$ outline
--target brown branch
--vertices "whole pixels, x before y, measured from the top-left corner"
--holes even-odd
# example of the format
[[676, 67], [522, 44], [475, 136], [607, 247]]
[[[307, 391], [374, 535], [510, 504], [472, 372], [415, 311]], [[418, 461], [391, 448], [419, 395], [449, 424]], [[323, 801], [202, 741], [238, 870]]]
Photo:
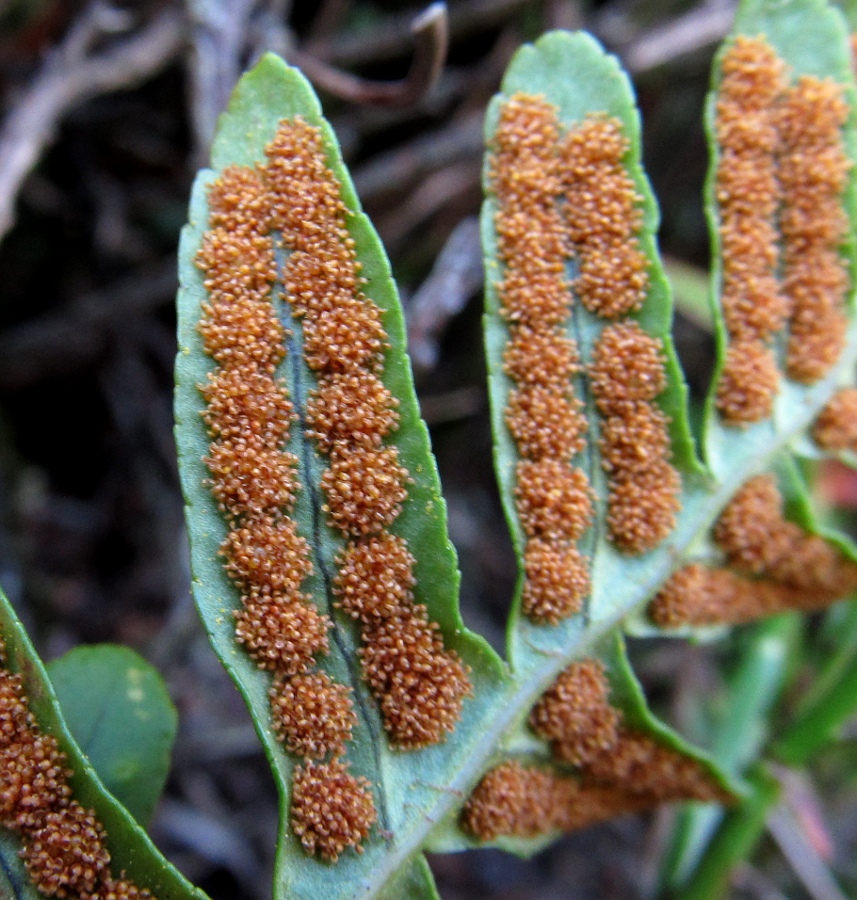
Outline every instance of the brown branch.
[[203, 164], [215, 132], [218, 117], [225, 107], [242, 70], [242, 53], [246, 43], [250, 17], [256, 0], [185, 0], [191, 27], [191, 55], [189, 63], [189, 73], [192, 121], [198, 162]]
[[400, 81], [380, 82], [359, 78], [329, 65], [311, 54], [296, 48], [290, 52], [290, 61], [299, 67], [316, 86], [336, 96], [356, 103], [393, 106], [408, 106], [414, 104], [427, 94], [437, 81], [446, 58], [449, 40], [446, 3], [437, 2], [432, 4], [412, 22], [411, 29], [414, 42], [414, 54], [408, 74]]
[[[374, 29], [358, 34], [348, 33], [313, 45], [311, 49], [313, 55], [323, 58], [329, 63], [344, 66], [386, 61], [402, 56], [402, 47], [407, 40], [411, 22], [406, 16], [389, 16]], [[474, 33], [481, 33], [496, 27], [523, 10], [542, 6], [541, 0], [457, 0], [449, 9], [449, 32], [452, 39], [458, 40]]]
[[14, 205], [22, 183], [54, 136], [58, 123], [70, 109], [99, 94], [132, 87], [148, 79], [176, 57], [182, 44], [183, 19], [173, 10], [167, 9], [134, 35], [124, 40], [111, 43], [102, 51], [91, 53], [93, 47], [102, 37], [128, 28], [128, 14], [96, 1], [88, 7], [71, 28], [65, 39], [46, 59], [41, 70], [26, 90], [21, 93], [0, 128], [0, 240], [14, 224]]
[[464, 219], [453, 229], [430, 274], [413, 296], [407, 306], [408, 342], [415, 368], [423, 372], [430, 370], [436, 365], [439, 351], [438, 343], [449, 320], [463, 309], [467, 302], [482, 286], [483, 272], [478, 220], [475, 216]]
[[641, 74], [722, 41], [732, 28], [735, 15], [735, 4], [731, 2], [710, 2], [688, 12], [663, 25], [652, 29], [636, 37], [621, 55], [624, 63], [632, 74]]

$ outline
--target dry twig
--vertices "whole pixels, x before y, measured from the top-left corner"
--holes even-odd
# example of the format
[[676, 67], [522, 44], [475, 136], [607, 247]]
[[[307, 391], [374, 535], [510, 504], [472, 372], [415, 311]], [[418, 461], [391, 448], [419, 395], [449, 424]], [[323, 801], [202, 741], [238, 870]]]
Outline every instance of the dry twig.
[[446, 5], [440, 1], [432, 4], [411, 23], [411, 31], [414, 42], [414, 53], [410, 68], [405, 78], [398, 81], [378, 82], [356, 77], [331, 66], [312, 54], [295, 48], [290, 52], [290, 61], [302, 69], [309, 79], [318, 87], [341, 98], [358, 103], [393, 106], [407, 106], [416, 102], [428, 93], [437, 81], [446, 58], [449, 39]]
[[437, 363], [439, 339], [449, 320], [463, 309], [469, 298], [479, 290], [483, 277], [478, 221], [476, 217], [468, 217], [460, 222], [451, 233], [429, 276], [414, 295], [407, 307], [408, 319], [408, 341], [414, 366], [422, 371], [430, 370]]
[[191, 109], [196, 151], [201, 165], [214, 135], [218, 117], [223, 110], [242, 70], [242, 55], [246, 44], [249, 20], [256, 0], [185, 0], [191, 27], [191, 43], [192, 51], [189, 67]]
[[17, 99], [0, 129], [0, 240], [14, 224], [14, 205], [22, 183], [54, 136], [58, 123], [70, 109], [101, 93], [130, 88], [148, 79], [176, 57], [182, 45], [183, 21], [175, 10], [167, 9], [133, 35], [123, 40], [112, 42], [103, 50], [92, 50], [100, 39], [120, 31], [127, 31], [130, 25], [128, 14], [98, 1], [88, 6], [73, 25], [62, 43], [47, 56], [41, 70]]

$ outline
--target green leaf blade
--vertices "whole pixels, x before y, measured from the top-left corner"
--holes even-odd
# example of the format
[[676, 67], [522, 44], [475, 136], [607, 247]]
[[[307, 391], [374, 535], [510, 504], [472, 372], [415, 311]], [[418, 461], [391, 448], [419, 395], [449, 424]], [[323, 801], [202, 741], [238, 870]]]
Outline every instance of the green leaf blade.
[[47, 668], [67, 725], [108, 790], [144, 825], [149, 822], [166, 780], [178, 722], [176, 711], [157, 671], [130, 648], [109, 645], [76, 648], [50, 664]]
[[[74, 797], [85, 809], [91, 809], [107, 832], [107, 847], [111, 856], [111, 873], [116, 879], [122, 873], [139, 887], [147, 889], [159, 900], [208, 900], [204, 893], [191, 885], [159, 852], [137, 822], [104, 786], [94, 768], [78, 746], [63, 718], [59, 703], [43, 666], [8, 600], [0, 592], [0, 629], [6, 648], [6, 670], [20, 676], [30, 710], [41, 732], [53, 736], [66, 756], [66, 764], [72, 773], [68, 783]], [[13, 832], [0, 828], [0, 886], [6, 881], [17, 896], [29, 899], [44, 896], [32, 888], [27, 872], [16, 853], [21, 846], [20, 838]]]
[[[275, 897], [349, 897], [357, 890], [374, 897], [414, 869], [412, 859], [443, 809], [461, 801], [455, 782], [481, 736], [479, 725], [494, 707], [505, 678], [503, 665], [484, 641], [464, 628], [456, 602], [459, 579], [455, 556], [447, 534], [445, 508], [425, 426], [420, 419], [405, 347], [404, 324], [388, 263], [374, 230], [363, 215], [333, 136], [306, 81], [274, 56], [267, 56], [241, 82], [221, 123], [212, 153], [214, 170], [203, 170], [197, 181], [182, 242], [176, 406], [177, 438], [192, 546], [195, 598], [215, 649], [246, 699], [271, 764], [280, 795], [281, 825], [275, 876]], [[299, 116], [321, 131], [328, 165], [341, 184], [341, 197], [347, 208], [347, 227], [362, 267], [363, 293], [381, 309], [391, 348], [385, 353], [383, 381], [398, 401], [399, 427], [389, 438], [414, 481], [391, 531], [405, 539], [416, 560], [414, 602], [427, 604], [429, 618], [440, 625], [446, 647], [458, 653], [470, 668], [474, 695], [465, 699], [461, 721], [443, 743], [414, 752], [399, 751], [389, 745], [375, 699], [359, 675], [360, 632], [336, 607], [329, 587], [345, 539], [325, 522], [320, 481], [328, 461], [302, 433], [303, 424], [293, 424], [286, 449], [297, 455], [303, 484], [293, 513], [299, 530], [312, 544], [314, 574], [304, 583], [321, 610], [336, 622], [329, 656], [319, 660], [325, 672], [353, 689], [359, 723], [346, 754], [354, 772], [371, 780], [379, 818], [360, 855], [346, 851], [334, 865], [307, 856], [289, 828], [289, 807], [294, 759], [285, 753], [271, 726], [269, 699], [270, 675], [257, 668], [235, 639], [233, 614], [240, 596], [226, 575], [217, 551], [228, 529], [204, 483], [209, 476], [203, 462], [210, 442], [199, 416], [202, 404], [198, 388], [214, 364], [203, 352], [197, 325], [206, 295], [194, 258], [208, 224], [207, 188], [225, 165], [255, 166], [265, 161], [265, 148], [282, 120]], [[280, 369], [301, 420], [316, 376], [302, 360], [302, 321], [289, 319], [288, 353]], [[414, 882], [425, 883], [424, 872]]]
[[[706, 409], [704, 432], [704, 458], [717, 478], [725, 481], [733, 470], [751, 464], [754, 456], [762, 457], [773, 442], [805, 441], [804, 432], [838, 386], [850, 381], [856, 358], [857, 331], [853, 319], [849, 324], [845, 350], [826, 375], [812, 384], [800, 384], [783, 374], [771, 417], [743, 427], [726, 425], [716, 410], [716, 389], [724, 368], [728, 336], [722, 302], [724, 260], [720, 233], [721, 219], [716, 194], [717, 169], [721, 159], [716, 128], [716, 109], [722, 82], [722, 62], [731, 43], [736, 37], [763, 38], [786, 65], [789, 85], [805, 74], [839, 83], [852, 110], [842, 136], [848, 158], [857, 159], [857, 140], [854, 84], [848, 40], [841, 14], [824, 0], [745, 0], [739, 7], [732, 33], [716, 58], [712, 74], [712, 89], [706, 105], [705, 124], [712, 156], [705, 188], [705, 206], [712, 246], [711, 301], [715, 322], [718, 356]], [[853, 238], [857, 216], [857, 186], [852, 167], [841, 203], [850, 223], [849, 232], [839, 251], [846, 262], [851, 285], [857, 284]], [[773, 343], [779, 366], [782, 371], [785, 351], [783, 334], [776, 334]], [[846, 307], [853, 313], [853, 289], [847, 294]]]

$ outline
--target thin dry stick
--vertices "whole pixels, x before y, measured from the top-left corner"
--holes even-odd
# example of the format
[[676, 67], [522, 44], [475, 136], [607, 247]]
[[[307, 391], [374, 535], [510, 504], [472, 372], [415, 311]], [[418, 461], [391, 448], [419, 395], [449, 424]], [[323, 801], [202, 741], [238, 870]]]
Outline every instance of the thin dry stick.
[[132, 274], [101, 290], [93, 292], [60, 310], [48, 313], [6, 330], [0, 338], [0, 390], [16, 390], [78, 367], [102, 353], [109, 343], [111, 330], [172, 301], [176, 287], [176, 269], [174, 256], [149, 266], [135, 269]]
[[735, 17], [735, 3], [715, 0], [636, 37], [622, 55], [623, 61], [630, 72], [640, 74], [672, 62], [676, 59], [717, 43], [729, 33]]
[[446, 58], [449, 40], [446, 4], [438, 2], [431, 5], [413, 21], [411, 28], [414, 41], [414, 54], [410, 68], [405, 78], [398, 81], [380, 82], [363, 79], [334, 68], [312, 55], [296, 48], [290, 52], [290, 61], [297, 65], [317, 87], [351, 102], [392, 106], [407, 106], [416, 102], [428, 93], [437, 81]]
[[430, 370], [436, 365], [438, 356], [438, 342], [449, 320], [461, 311], [469, 299], [481, 287], [483, 274], [478, 220], [473, 216], [464, 219], [453, 229], [430, 274], [414, 295], [407, 307], [408, 329], [408, 340], [413, 363], [418, 370]]
[[191, 109], [196, 151], [202, 165], [214, 134], [218, 117], [225, 107], [242, 69], [242, 54], [246, 45], [249, 22], [256, 0], [186, 0], [186, 6], [191, 25], [191, 40], [192, 52], [189, 67], [191, 95]]
[[128, 28], [128, 15], [99, 1], [88, 6], [69, 31], [65, 39], [46, 59], [41, 70], [26, 90], [20, 94], [0, 129], [0, 240], [14, 224], [14, 205], [22, 183], [54, 136], [58, 122], [70, 109], [99, 94], [132, 87], [151, 77], [177, 56], [183, 41], [183, 20], [175, 10], [167, 9], [130, 38], [112, 43], [103, 51], [92, 53], [92, 47], [100, 38]]
[[[324, 58], [328, 63], [343, 66], [385, 61], [401, 56], [403, 44], [407, 41], [412, 22], [405, 15], [388, 17], [375, 28], [361, 33], [344, 33], [333, 39], [314, 42], [311, 50], [314, 55]], [[449, 32], [452, 39], [457, 40], [472, 34], [496, 28], [523, 10], [537, 8], [542, 5], [541, 0], [456, 0], [449, 11]]]
[[813, 900], [847, 900], [846, 896], [838, 886], [828, 868], [820, 857], [791, 812], [784, 804], [779, 804], [768, 817], [767, 826], [769, 833], [779, 847], [798, 878]]

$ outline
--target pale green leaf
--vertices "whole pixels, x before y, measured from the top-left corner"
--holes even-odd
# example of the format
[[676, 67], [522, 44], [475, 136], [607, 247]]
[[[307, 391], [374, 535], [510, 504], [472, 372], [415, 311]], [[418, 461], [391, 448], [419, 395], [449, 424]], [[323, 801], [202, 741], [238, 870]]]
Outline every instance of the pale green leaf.
[[[714, 392], [724, 359], [727, 336], [720, 300], [723, 278], [719, 212], [715, 194], [716, 172], [719, 160], [715, 123], [716, 104], [721, 77], [720, 64], [731, 40], [740, 35], [753, 38], [762, 35], [786, 64], [792, 82], [802, 75], [813, 75], [842, 83], [851, 106], [851, 115], [844, 134], [846, 150], [851, 158], [857, 158], [857, 135], [855, 128], [854, 84], [847, 36], [841, 14], [823, 0], [748, 0], [740, 5], [732, 33], [716, 59], [712, 77], [712, 90], [706, 106], [706, 127], [712, 152], [705, 197], [712, 247], [711, 292], [718, 346], [718, 362], [707, 407], [704, 449], [706, 460], [717, 478], [726, 479], [737, 469], [764, 467], [753, 462], [765, 458], [772, 446], [799, 439], [837, 387], [851, 379], [857, 348], [857, 334], [854, 321], [850, 323], [847, 347], [837, 365], [823, 378], [809, 387], [783, 377], [781, 389], [776, 399], [773, 418], [742, 428], [724, 426], [714, 407]], [[853, 167], [842, 205], [852, 225], [847, 244], [841, 248], [843, 258], [848, 260], [851, 283], [857, 283], [853, 242], [853, 226], [857, 219], [857, 184]], [[785, 348], [779, 346], [780, 358]]]
[[[457, 607], [458, 573], [446, 530], [445, 509], [425, 427], [419, 416], [406, 354], [403, 321], [386, 257], [375, 233], [360, 208], [334, 138], [305, 79], [274, 56], [268, 55], [241, 81], [221, 122], [212, 152], [213, 170], [204, 170], [197, 179], [180, 251], [179, 338], [176, 402], [177, 440], [192, 550], [194, 595], [213, 645], [247, 701], [274, 772], [281, 799], [281, 826], [275, 878], [275, 897], [351, 897], [356, 883], [370, 897], [388, 889], [415, 866], [411, 861], [437, 817], [460, 800], [462, 788], [476, 777], [467, 768], [482, 758], [478, 746], [486, 742], [482, 726], [496, 708], [504, 678], [502, 664], [483, 640], [464, 630]], [[270, 676], [256, 667], [235, 640], [232, 611], [239, 605], [239, 594], [224, 572], [217, 550], [228, 529], [204, 483], [208, 473], [202, 461], [209, 443], [200, 415], [203, 400], [197, 388], [212, 368], [196, 328], [206, 293], [194, 260], [208, 221], [206, 189], [221, 168], [232, 163], [252, 166], [264, 159], [264, 149], [281, 121], [299, 115], [324, 131], [329, 164], [342, 183], [342, 198], [353, 214], [347, 220], [362, 266], [365, 293], [384, 311], [384, 324], [393, 346], [386, 355], [384, 381], [399, 401], [400, 427], [393, 437], [401, 459], [414, 478], [404, 510], [395, 523], [394, 532], [406, 538], [417, 561], [416, 601], [427, 604], [432, 619], [442, 625], [446, 646], [458, 651], [471, 668], [475, 696], [464, 701], [463, 720], [443, 744], [414, 753], [390, 748], [376, 704], [359, 674], [359, 634], [349, 618], [335, 610], [327, 579], [316, 574], [305, 582], [316, 603], [335, 620], [335, 631], [324, 667], [335, 679], [354, 688], [359, 723], [347, 752], [354, 773], [368, 777], [375, 787], [379, 821], [360, 855], [346, 852], [334, 866], [307, 856], [291, 833], [287, 818], [293, 761], [276, 740], [271, 727], [268, 695]], [[324, 464], [313, 444], [294, 426], [288, 448], [306, 461], [302, 471], [313, 474], [304, 484], [294, 513], [300, 533], [312, 539], [314, 572], [329, 573], [343, 538], [324, 523], [319, 481]], [[299, 413], [315, 378], [300, 356], [300, 323], [292, 320], [293, 339], [281, 371]], [[425, 882], [424, 873], [411, 879], [412, 884]]]
[[[91, 808], [107, 831], [107, 844], [112, 858], [111, 869], [116, 878], [123, 870], [129, 879], [161, 900], [207, 900], [205, 894], [188, 883], [178, 871], [160, 854], [144, 831], [124, 807], [105, 788], [94, 768], [76, 743], [62, 716], [59, 703], [45, 671], [13, 609], [4, 595], [0, 592], [0, 630], [6, 649], [6, 668], [11, 672], [20, 675], [31, 711], [41, 731], [53, 736], [67, 757], [67, 766], [73, 773], [68, 782], [74, 797], [86, 808]], [[25, 870], [17, 855], [20, 843], [14, 834], [4, 830], [0, 837], [0, 886], [11, 886], [12, 896], [31, 900], [42, 895], [32, 890]], [[6, 895], [0, 887], [0, 897]]]
[[171, 752], [177, 728], [177, 714], [158, 672], [130, 648], [112, 645], [77, 647], [49, 664], [48, 672], [69, 729], [106, 787], [142, 825], [146, 825], [150, 819], [165, 783], [169, 769]]

